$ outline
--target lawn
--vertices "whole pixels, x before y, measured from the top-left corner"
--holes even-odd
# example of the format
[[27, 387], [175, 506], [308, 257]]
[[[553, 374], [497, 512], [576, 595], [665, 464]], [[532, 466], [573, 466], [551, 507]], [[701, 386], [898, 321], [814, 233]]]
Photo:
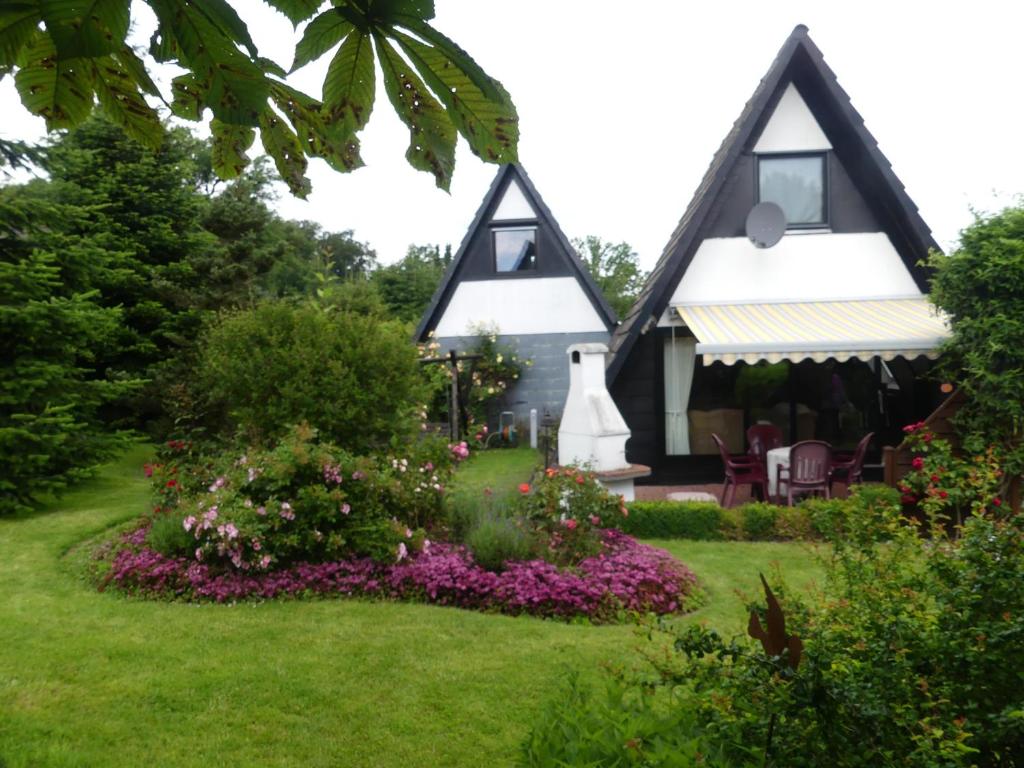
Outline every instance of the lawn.
[[[520, 743], [545, 698], [557, 689], [569, 667], [588, 670], [629, 655], [636, 642], [630, 627], [596, 627], [474, 613], [439, 607], [346, 600], [287, 601], [233, 606], [146, 602], [98, 592], [82, 579], [68, 548], [146, 509], [148, 488], [140, 470], [147, 451], [141, 446], [104, 469], [98, 477], [39, 513], [0, 522], [0, 766], [258, 765], [263, 766], [496, 766], [512, 764]], [[801, 545], [658, 542], [695, 569], [711, 599], [695, 616], [730, 632], [742, 630], [744, 619], [736, 588], [756, 594], [758, 572], [778, 560], [792, 586], [802, 586], [815, 572]], [[462, 486], [507, 488], [526, 478], [536, 459], [527, 449], [481, 455], [463, 468]]]

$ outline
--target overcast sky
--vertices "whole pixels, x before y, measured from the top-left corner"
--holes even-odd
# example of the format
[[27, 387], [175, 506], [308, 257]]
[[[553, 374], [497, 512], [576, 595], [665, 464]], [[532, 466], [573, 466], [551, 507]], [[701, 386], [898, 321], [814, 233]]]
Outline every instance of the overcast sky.
[[[1017, 2], [756, 2], [704, 3], [585, 0], [437, 0], [436, 26], [458, 42], [510, 91], [521, 117], [520, 159], [569, 238], [593, 234], [633, 245], [646, 269], [654, 265], [714, 153], [794, 25], [804, 22], [941, 245], [947, 248], [971, 219], [970, 207], [991, 211], [1024, 191], [1024, 43], [1024, 4]], [[457, 247], [497, 169], [476, 159], [461, 141], [450, 195], [435, 188], [431, 175], [414, 171], [403, 159], [409, 136], [378, 87], [378, 101], [362, 139], [366, 167], [348, 175], [337, 174], [317, 159], [311, 162], [312, 195], [304, 202], [283, 191], [276, 205], [283, 216], [313, 220], [332, 230], [348, 229], [375, 248], [384, 264], [400, 258], [409, 243], [450, 243]], [[297, 35], [286, 20], [258, 0], [234, 0], [262, 53], [289, 67]], [[23, 111], [9, 78], [0, 84], [0, 136], [32, 140], [43, 135], [42, 121]], [[294, 84], [318, 96], [327, 58], [295, 74]], [[147, 9], [135, 7], [136, 33], [146, 40], [152, 28]]]

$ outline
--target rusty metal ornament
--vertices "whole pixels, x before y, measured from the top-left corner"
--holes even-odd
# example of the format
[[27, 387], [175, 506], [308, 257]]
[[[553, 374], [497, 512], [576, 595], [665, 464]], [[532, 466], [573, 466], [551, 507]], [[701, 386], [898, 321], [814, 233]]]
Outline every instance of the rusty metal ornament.
[[772, 658], [781, 657], [784, 651], [789, 651], [785, 661], [794, 672], [797, 668], [802, 655], [803, 647], [801, 639], [795, 635], [787, 635], [784, 614], [763, 574], [759, 574], [766, 595], [767, 609], [766, 617], [767, 631], [762, 625], [756, 611], [751, 610], [748, 633], [751, 637], [760, 641], [767, 655]]

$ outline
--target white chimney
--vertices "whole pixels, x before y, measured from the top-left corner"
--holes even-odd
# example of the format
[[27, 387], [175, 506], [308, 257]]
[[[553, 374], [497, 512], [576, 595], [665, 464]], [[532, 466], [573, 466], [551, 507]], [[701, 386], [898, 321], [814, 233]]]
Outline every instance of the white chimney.
[[609, 348], [603, 343], [572, 344], [568, 349], [570, 372], [570, 384], [558, 434], [558, 459], [560, 465], [585, 465], [597, 473], [599, 480], [612, 492], [622, 494], [630, 501], [633, 497], [633, 478], [651, 473], [649, 468], [628, 464], [625, 454], [625, 445], [631, 433], [607, 390], [605, 382], [605, 357]]

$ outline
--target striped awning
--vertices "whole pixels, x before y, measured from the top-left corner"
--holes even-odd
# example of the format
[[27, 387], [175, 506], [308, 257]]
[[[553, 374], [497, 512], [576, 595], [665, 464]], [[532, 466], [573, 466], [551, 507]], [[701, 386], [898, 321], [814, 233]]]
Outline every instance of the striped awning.
[[901, 357], [936, 356], [936, 348], [949, 333], [946, 323], [924, 296], [908, 298], [863, 300], [685, 305], [674, 307], [697, 339], [696, 352], [702, 355], [705, 363], [720, 361], [728, 365], [741, 361], [753, 364], [763, 359], [770, 362], [812, 360], [820, 363], [830, 358], [840, 361], [856, 358], [867, 361], [877, 356], [885, 360]]

